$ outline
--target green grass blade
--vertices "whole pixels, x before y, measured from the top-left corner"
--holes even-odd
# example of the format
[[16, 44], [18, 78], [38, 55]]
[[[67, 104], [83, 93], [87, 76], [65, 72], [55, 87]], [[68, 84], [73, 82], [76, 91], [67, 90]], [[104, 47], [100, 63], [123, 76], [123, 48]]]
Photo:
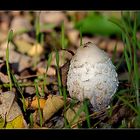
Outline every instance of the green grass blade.
[[118, 70], [120, 66], [124, 59], [124, 52], [123, 54], [120, 59], [121, 60], [117, 63], [116, 67], [116, 70]]
[[117, 47], [117, 41], [116, 43], [113, 51], [112, 59], [113, 65], [116, 57]]
[[[67, 106], [66, 108], [67, 96], [67, 91], [65, 87], [63, 87], [63, 91], [64, 105], [64, 112], [66, 112]], [[65, 116], [65, 113], [64, 115], [64, 123], [66, 128], [70, 128], [70, 125], [69, 125]]]
[[40, 21], [39, 23], [40, 13], [42, 12], [39, 12], [36, 18], [35, 24], [36, 34], [36, 39], [39, 44], [40, 42], [40, 36], [39, 38], [40, 34]]
[[63, 20], [61, 27], [61, 41], [62, 49], [65, 49], [65, 40], [64, 27], [64, 22]]
[[23, 91], [20, 86], [16, 78], [13, 73], [11, 73], [14, 84], [17, 89], [21, 95], [23, 104], [23, 109], [25, 113], [26, 111], [26, 106], [25, 99], [23, 95]]
[[38, 108], [40, 119], [40, 124], [41, 128], [43, 124], [43, 118], [40, 106], [39, 98], [40, 100], [39, 93], [38, 86], [37, 82], [34, 82], [36, 91], [36, 95], [38, 103]]
[[79, 117], [82, 111], [84, 111], [85, 107], [83, 104], [78, 110], [75, 115], [71, 122], [70, 121], [70, 125]]
[[10, 91], [12, 91], [12, 82], [10, 72], [9, 59], [9, 44], [12, 40], [13, 36], [13, 30], [10, 30], [8, 34], [8, 41], [6, 51], [6, 64], [7, 72], [9, 80], [10, 87]]
[[48, 57], [48, 61], [46, 63], [46, 71], [44, 77], [44, 88], [46, 86], [47, 82], [47, 73], [48, 69], [50, 66], [52, 59], [52, 53], [50, 53]]
[[128, 102], [130, 101], [125, 100], [123, 97], [116, 95], [120, 100], [124, 102], [124, 104], [129, 106], [136, 114], [139, 114], [138, 110], [132, 105]]
[[82, 36], [82, 27], [80, 27], [80, 45], [81, 47], [83, 43]]
[[30, 128], [32, 128], [34, 123], [33, 118], [32, 112], [30, 115], [30, 119], [29, 117], [30, 121]]
[[58, 85], [59, 89], [59, 93], [62, 97], [62, 85], [60, 73], [59, 68], [59, 54], [57, 50], [56, 53], [56, 61], [57, 69], [57, 73]]
[[125, 53], [125, 58], [128, 70], [129, 74], [131, 73], [131, 66], [129, 58], [127, 52], [125, 50], [124, 55]]
[[84, 109], [86, 116], [86, 117], [88, 128], [91, 128], [90, 122], [89, 113], [88, 109], [89, 101], [85, 100], [83, 104], [84, 104]]

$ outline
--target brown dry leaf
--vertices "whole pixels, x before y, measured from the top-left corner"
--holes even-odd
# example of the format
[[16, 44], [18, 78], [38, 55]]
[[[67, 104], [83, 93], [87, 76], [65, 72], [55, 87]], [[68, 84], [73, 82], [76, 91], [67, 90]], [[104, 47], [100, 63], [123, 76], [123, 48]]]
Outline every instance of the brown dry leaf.
[[[0, 49], [5, 50], [6, 50], [7, 46], [7, 41], [4, 41], [2, 44], [1, 42]], [[14, 44], [10, 42], [9, 47], [9, 49], [10, 51], [15, 49], [15, 48]]]
[[[12, 65], [11, 64], [12, 67], [15, 71], [20, 72], [25, 69], [30, 67], [32, 65], [31, 62], [31, 58], [30, 57], [25, 55], [21, 55], [21, 54], [15, 51], [10, 51], [9, 57], [9, 61]], [[6, 54], [4, 57], [4, 60], [6, 60]]]
[[67, 74], [69, 69], [70, 61], [69, 61], [63, 65], [60, 69], [60, 72], [62, 81], [62, 85], [65, 87], [66, 86], [67, 78]]
[[118, 41], [114, 40], [110, 40], [107, 45], [107, 52], [113, 52], [114, 48], [117, 42], [117, 53], [118, 52], [120, 52], [118, 53], [123, 52], [124, 48], [124, 45], [122, 41], [116, 42]]
[[6, 121], [9, 122], [13, 120], [17, 117], [23, 114], [22, 113], [22, 112], [19, 106], [16, 101], [14, 101], [9, 111], [6, 116]]
[[30, 36], [26, 33], [23, 33], [23, 34], [16, 36], [15, 41], [17, 39], [22, 40], [29, 43], [34, 44], [36, 42], [35, 39]]
[[115, 112], [113, 112], [113, 114], [109, 120], [109, 123], [113, 125], [114, 124], [115, 124], [124, 118], [130, 117], [128, 116], [134, 112], [131, 110], [126, 106], [123, 106], [121, 107]]
[[42, 54], [44, 50], [43, 46], [40, 45], [42, 44], [36, 44], [32, 46], [33, 47], [29, 49], [27, 53], [29, 56], [41, 55]]
[[[32, 107], [34, 109], [38, 109], [39, 108], [38, 104], [38, 100], [36, 96], [35, 99], [31, 102], [31, 106], [29, 107]], [[43, 99], [40, 98], [39, 100], [40, 108], [43, 109], [45, 105], [46, 101], [47, 100]]]
[[32, 63], [31, 65], [31, 60], [32, 60], [29, 56], [23, 55], [22, 54], [19, 60], [19, 63], [18, 72], [20, 72], [25, 69], [31, 67]]
[[12, 20], [11, 25], [11, 30], [12, 28], [14, 32], [19, 32], [25, 30], [31, 30], [32, 28], [31, 24], [30, 23], [27, 19], [22, 16], [17, 16]]
[[[62, 50], [60, 51], [59, 52], [59, 66], [61, 67], [68, 61], [66, 60], [70, 60], [72, 57], [72, 56], [68, 51], [64, 51]], [[55, 65], [56, 67], [56, 53], [54, 52], [52, 52], [52, 58], [51, 65]]]
[[[43, 62], [39, 62], [39, 64], [37, 66], [37, 75], [44, 74], [46, 73], [46, 63], [47, 65], [46, 61], [41, 61]], [[56, 75], [56, 71], [55, 68], [51, 67], [49, 67], [47, 71], [47, 75], [52, 76]]]
[[[65, 114], [66, 118], [70, 125], [72, 125], [78, 123], [78, 121], [85, 117], [85, 112], [82, 111], [80, 114], [81, 115], [76, 116], [78, 117], [74, 119], [76, 120], [73, 120], [76, 115], [76, 114], [80, 108], [82, 104], [77, 104], [79, 105], [75, 105], [72, 109], [70, 108], [67, 110]], [[77, 127], [77, 125], [74, 126]]]
[[4, 120], [6, 116], [6, 114], [8, 114], [13, 103], [15, 98], [15, 93], [8, 91], [6, 92], [4, 92], [0, 93], [0, 115]]
[[55, 128], [63, 128], [65, 124], [64, 121], [65, 121], [63, 117], [59, 117], [59, 118], [54, 127]]
[[77, 30], [71, 29], [73, 30], [69, 30], [67, 31], [67, 35], [69, 39], [69, 40], [72, 44], [76, 46], [78, 41], [77, 41], [79, 38], [79, 32]]
[[[0, 57], [6, 57], [6, 54], [7, 42], [2, 42], [4, 43], [0, 44]], [[14, 50], [15, 46], [11, 43], [9, 45], [9, 50], [10, 52]]]
[[119, 19], [121, 19], [121, 12], [117, 11], [109, 12], [111, 11], [100, 11], [103, 16], [111, 17]]
[[[56, 75], [56, 70], [53, 67], [50, 67], [48, 68], [47, 73], [48, 76], [55, 76]], [[41, 72], [41, 69], [38, 69], [39, 72], [42, 74], [46, 71], [46, 69], [44, 69], [45, 71], [43, 72], [43, 68]], [[41, 73], [42, 72], [42, 73]]]
[[46, 101], [45, 105], [43, 109], [43, 117], [44, 121], [46, 121], [52, 117], [56, 112], [64, 106], [64, 101], [62, 96], [53, 95], [49, 95], [47, 100]]
[[9, 80], [8, 76], [3, 74], [3, 73], [0, 72], [0, 81], [3, 83], [8, 83], [9, 81]]
[[4, 33], [0, 31], [0, 43], [1, 43], [7, 39], [7, 33]]
[[15, 100], [15, 93], [8, 91], [9, 92], [4, 92], [0, 94], [0, 116], [5, 120], [7, 124], [6, 128], [9, 128], [12, 124], [12, 128], [16, 128], [20, 127], [21, 128], [25, 127], [26, 122], [25, 121], [23, 118], [22, 112], [19, 106]]
[[56, 11], [52, 11], [48, 12], [42, 11], [40, 15], [40, 21], [42, 24], [47, 23], [54, 24], [55, 26], [59, 26], [62, 22], [63, 21], [67, 22], [67, 20], [66, 15], [62, 12], [57, 11], [56, 13]]
[[35, 87], [33, 87], [27, 86], [29, 87], [25, 87], [25, 92], [31, 95], [35, 93], [36, 89], [35, 91]]

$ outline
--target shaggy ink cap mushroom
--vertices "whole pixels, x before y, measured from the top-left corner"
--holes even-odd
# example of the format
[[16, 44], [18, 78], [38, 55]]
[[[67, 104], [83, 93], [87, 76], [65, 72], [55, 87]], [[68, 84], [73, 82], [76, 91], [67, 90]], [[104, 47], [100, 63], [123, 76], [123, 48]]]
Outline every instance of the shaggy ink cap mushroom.
[[70, 62], [70, 65], [67, 77], [67, 88], [71, 97], [74, 98], [79, 99], [77, 100], [82, 101], [85, 99], [89, 99], [95, 111], [99, 111], [107, 107], [110, 103], [114, 94], [115, 94], [118, 87], [118, 77], [116, 72], [115, 67], [112, 63], [111, 60], [108, 55], [94, 44], [90, 42], [88, 42], [81, 47], [77, 49], [77, 51], [73, 57]]

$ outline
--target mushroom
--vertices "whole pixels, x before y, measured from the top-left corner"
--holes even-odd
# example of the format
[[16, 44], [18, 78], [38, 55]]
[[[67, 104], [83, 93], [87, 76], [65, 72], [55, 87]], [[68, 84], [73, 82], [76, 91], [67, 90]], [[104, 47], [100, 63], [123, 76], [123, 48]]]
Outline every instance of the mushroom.
[[77, 51], [70, 61], [70, 65], [67, 77], [67, 88], [71, 97], [74, 98], [79, 99], [77, 100], [82, 101], [85, 99], [89, 99], [91, 104], [92, 104], [94, 111], [99, 111], [106, 108], [110, 103], [112, 99], [112, 98], [116, 91], [118, 87], [118, 76], [116, 72], [115, 67], [112, 63], [111, 60], [108, 55], [94, 44], [90, 42], [86, 43], [81, 47], [77, 49]]

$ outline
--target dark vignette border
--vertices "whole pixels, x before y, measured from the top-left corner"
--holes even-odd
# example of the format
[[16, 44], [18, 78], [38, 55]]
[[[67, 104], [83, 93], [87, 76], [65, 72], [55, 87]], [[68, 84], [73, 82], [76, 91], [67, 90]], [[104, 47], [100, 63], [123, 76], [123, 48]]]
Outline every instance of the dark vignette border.
[[[63, 139], [68, 139], [72, 140], [77, 139], [77, 140], [82, 139], [92, 139], [96, 140], [101, 139], [105, 139], [109, 140], [110, 138], [111, 140], [118, 139], [116, 140], [122, 139], [126, 139], [126, 140], [130, 139], [134, 139], [140, 136], [140, 129], [81, 129], [83, 130], [75, 129], [76, 130], [68, 129], [17, 129], [11, 129], [6, 130], [2, 129], [1, 131], [0, 129], [0, 139], [7, 139], [11, 140], [12, 139], [17, 140], [15, 139], [22, 140], [20, 139], [26, 140], [30, 140], [34, 139], [41, 140], [45, 140], [43, 139], [49, 140], [58, 139], [56, 140]], [[63, 1], [61, 0], [38, 0], [9, 0], [1, 0], [0, 3], [0, 10], [112, 10], [140, 10], [140, 7], [138, 3], [138, 0], [129, 1], [123, 0], [68, 0]]]
[[140, 10], [140, 7], [138, 3], [138, 0], [118, 0], [1, 0], [0, 3], [0, 9], [3, 10], [39, 10]]
[[102, 139], [113, 140], [117, 139], [116, 140], [124, 139], [128, 140], [129, 139], [133, 139], [137, 138], [140, 134], [140, 129], [72, 129], [51, 129], [23, 129], [25, 130], [20, 129], [18, 130], [0, 130], [0, 138], [3, 139], [1, 138], [8, 140], [6, 139], [23, 140], [36, 140], [34, 139], [41, 140], [54, 140], [52, 139], [60, 140], [64, 139], [64, 140], [68, 139], [72, 140], [87, 139], [91, 139], [97, 140]]

